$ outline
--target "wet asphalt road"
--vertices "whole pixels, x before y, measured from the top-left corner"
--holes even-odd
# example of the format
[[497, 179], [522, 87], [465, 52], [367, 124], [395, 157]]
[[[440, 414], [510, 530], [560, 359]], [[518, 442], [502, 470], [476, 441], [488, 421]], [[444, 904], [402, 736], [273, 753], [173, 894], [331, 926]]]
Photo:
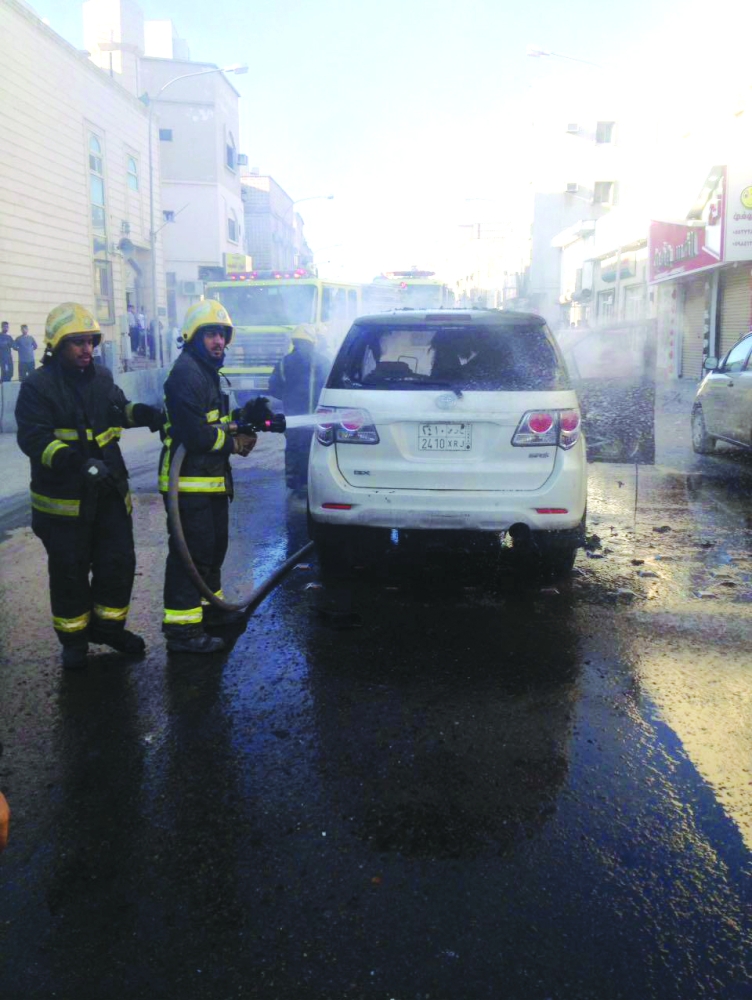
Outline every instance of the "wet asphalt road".
[[[328, 999], [743, 1000], [752, 996], [752, 667], [748, 652], [752, 573], [751, 460], [727, 453], [673, 467], [591, 466], [589, 510], [592, 551], [580, 555], [570, 584], [526, 581], [506, 559], [494, 566], [430, 551], [417, 558], [394, 547], [379, 568], [359, 572], [350, 584], [322, 586], [315, 559], [306, 560], [258, 610], [227, 654], [213, 660], [166, 656], [159, 631], [165, 519], [149, 467], [134, 477], [139, 565], [131, 623], [150, 644], [146, 659], [131, 662], [99, 649], [84, 675], [62, 676], [49, 623], [42, 548], [10, 507], [0, 550], [2, 614], [0, 689], [0, 785], [13, 809], [10, 847], [0, 859], [0, 994], [1, 1000]], [[306, 541], [304, 506], [286, 498], [276, 446], [239, 467], [226, 590], [245, 592]]]

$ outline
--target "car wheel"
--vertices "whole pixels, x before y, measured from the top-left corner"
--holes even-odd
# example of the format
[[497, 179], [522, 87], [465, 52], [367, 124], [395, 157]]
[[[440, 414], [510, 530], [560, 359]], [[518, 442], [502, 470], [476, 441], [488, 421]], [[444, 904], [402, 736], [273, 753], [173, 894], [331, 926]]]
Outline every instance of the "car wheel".
[[708, 434], [703, 414], [702, 407], [698, 405], [693, 409], [691, 421], [692, 435], [692, 444], [694, 452], [698, 454], [709, 454], [714, 450], [716, 442], [715, 438]]

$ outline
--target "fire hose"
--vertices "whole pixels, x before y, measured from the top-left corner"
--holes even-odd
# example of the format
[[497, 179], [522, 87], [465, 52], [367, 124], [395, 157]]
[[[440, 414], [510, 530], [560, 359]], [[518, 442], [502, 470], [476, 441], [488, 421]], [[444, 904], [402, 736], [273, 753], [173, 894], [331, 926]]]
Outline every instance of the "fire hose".
[[[310, 541], [290, 557], [279, 567], [260, 585], [233, 603], [217, 596], [208, 586], [199, 572], [193, 560], [187, 545], [181, 522], [179, 506], [179, 478], [186, 451], [185, 447], [181, 443], [174, 454], [170, 468], [167, 502], [169, 519], [174, 543], [189, 576], [200, 593], [210, 604], [224, 611], [254, 610], [278, 584], [284, 577], [314, 546]], [[259, 424], [240, 424], [235, 427], [235, 433], [254, 434], [259, 431], [283, 433], [286, 425], [284, 416], [276, 414]]]

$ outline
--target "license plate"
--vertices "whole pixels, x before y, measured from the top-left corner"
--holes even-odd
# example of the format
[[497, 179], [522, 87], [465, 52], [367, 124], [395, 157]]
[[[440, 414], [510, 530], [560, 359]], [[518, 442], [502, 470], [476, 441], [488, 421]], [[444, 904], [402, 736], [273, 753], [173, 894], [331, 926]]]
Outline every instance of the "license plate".
[[419, 450], [424, 451], [433, 451], [454, 452], [471, 450], [472, 442], [471, 425], [466, 423], [419, 424], [418, 440]]

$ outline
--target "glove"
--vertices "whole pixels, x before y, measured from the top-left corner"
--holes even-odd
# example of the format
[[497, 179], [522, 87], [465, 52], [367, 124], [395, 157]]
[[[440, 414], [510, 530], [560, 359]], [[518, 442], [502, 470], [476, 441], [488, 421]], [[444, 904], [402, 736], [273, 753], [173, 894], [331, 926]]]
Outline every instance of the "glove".
[[161, 432], [164, 426], [165, 420], [165, 415], [164, 411], [155, 407], [149, 407], [150, 412], [149, 412], [147, 421], [145, 425], [152, 432]]
[[164, 425], [165, 419], [164, 411], [154, 406], [142, 403], [138, 403], [133, 406], [133, 416], [136, 426], [146, 426], [151, 432], [161, 431]]
[[84, 463], [82, 470], [86, 482], [97, 487], [113, 484], [113, 479], [108, 467], [102, 460], [91, 458]]
[[256, 434], [245, 434], [241, 433], [236, 435], [232, 438], [234, 453], [238, 454], [242, 457], [246, 457], [255, 446], [257, 439]]
[[261, 427], [265, 421], [271, 420], [274, 415], [269, 406], [269, 401], [267, 397], [259, 397], [254, 400], [247, 402], [241, 410], [240, 423], [250, 425], [254, 427]]

